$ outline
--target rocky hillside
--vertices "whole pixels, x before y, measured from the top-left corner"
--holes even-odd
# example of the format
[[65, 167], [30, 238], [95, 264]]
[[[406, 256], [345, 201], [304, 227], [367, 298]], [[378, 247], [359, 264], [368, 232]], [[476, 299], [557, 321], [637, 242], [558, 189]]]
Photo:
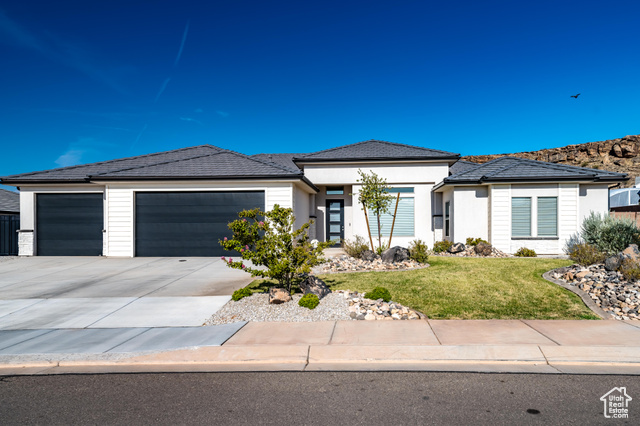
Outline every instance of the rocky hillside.
[[598, 142], [593, 142], [529, 152], [522, 152], [510, 154], [482, 155], [461, 157], [465, 160], [478, 163], [483, 163], [502, 156], [511, 156], [537, 160], [599, 169], [630, 174], [630, 179], [623, 186], [630, 187], [634, 185], [636, 177], [640, 176], [640, 135], [631, 135], [622, 138]]

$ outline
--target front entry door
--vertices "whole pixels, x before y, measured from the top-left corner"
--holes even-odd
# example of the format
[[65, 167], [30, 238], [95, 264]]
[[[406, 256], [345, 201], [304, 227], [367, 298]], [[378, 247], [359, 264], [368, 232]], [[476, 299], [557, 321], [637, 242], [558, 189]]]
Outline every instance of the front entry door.
[[327, 216], [326, 223], [326, 241], [332, 241], [334, 246], [339, 246], [344, 238], [344, 200], [326, 200], [326, 206]]

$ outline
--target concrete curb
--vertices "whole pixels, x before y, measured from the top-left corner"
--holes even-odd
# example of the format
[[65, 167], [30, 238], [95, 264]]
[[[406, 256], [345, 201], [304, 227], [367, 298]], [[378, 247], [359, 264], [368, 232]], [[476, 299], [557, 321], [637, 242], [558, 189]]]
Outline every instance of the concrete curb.
[[551, 274], [558, 270], [556, 269], [546, 272], [542, 275], [544, 279], [548, 281], [558, 285], [570, 291], [579, 296], [587, 307], [600, 317], [605, 320], [616, 320], [612, 316], [596, 305], [595, 303], [588, 294], [577, 287], [576, 286], [572, 286], [564, 282], [552, 278]]
[[141, 353], [118, 357], [97, 355], [90, 358], [83, 358], [56, 355], [57, 359], [42, 360], [35, 357], [0, 364], [0, 376], [16, 375], [69, 374], [184, 372], [315, 371], [435, 371], [562, 374], [613, 374], [640, 375], [640, 347], [605, 347], [530, 345], [423, 346], [276, 345], [272, 346], [256, 345], [255, 346], [211, 347], [192, 348], [158, 353]]

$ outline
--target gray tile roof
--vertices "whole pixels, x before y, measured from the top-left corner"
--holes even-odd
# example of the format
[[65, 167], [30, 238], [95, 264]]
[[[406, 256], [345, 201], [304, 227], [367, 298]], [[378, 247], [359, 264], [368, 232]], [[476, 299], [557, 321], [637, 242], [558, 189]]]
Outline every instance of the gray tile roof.
[[418, 160], [435, 159], [450, 160], [459, 158], [459, 154], [443, 151], [408, 145], [376, 140], [370, 140], [320, 151], [295, 157], [294, 160], [297, 163], [331, 161], [360, 161], [364, 160], [379, 161], [383, 160], [412, 159]]
[[293, 169], [231, 151], [222, 149], [211, 145], [203, 145], [195, 147], [102, 162], [2, 177], [2, 182], [8, 182], [74, 182], [104, 179], [148, 179], [207, 178], [217, 179], [226, 178], [249, 178], [302, 177], [302, 171]]
[[300, 170], [294, 162], [292, 158], [306, 155], [304, 154], [282, 153], [277, 153], [275, 154], [259, 154], [251, 155], [251, 158], [253, 158], [268, 162], [271, 162], [291, 169], [295, 171]]
[[0, 212], [9, 213], [19, 213], [20, 209], [20, 205], [19, 200], [20, 197], [18, 193], [13, 192], [0, 188]]
[[463, 160], [460, 160], [455, 163], [451, 165], [449, 169], [450, 175], [452, 175], [460, 173], [474, 169], [480, 166], [480, 164]]
[[452, 175], [444, 179], [444, 184], [468, 183], [497, 182], [524, 181], [546, 181], [577, 180], [618, 182], [628, 179], [626, 174], [588, 168], [578, 167], [561, 164], [544, 162], [514, 157], [501, 157], [473, 168]]

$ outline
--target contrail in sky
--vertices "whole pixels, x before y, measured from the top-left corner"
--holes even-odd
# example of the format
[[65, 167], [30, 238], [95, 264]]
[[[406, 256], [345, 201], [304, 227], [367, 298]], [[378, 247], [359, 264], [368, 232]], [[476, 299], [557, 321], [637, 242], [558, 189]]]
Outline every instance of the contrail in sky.
[[157, 94], [154, 102], [157, 102], [160, 97], [164, 91], [166, 89], [167, 85], [171, 79], [170, 78], [166, 78], [162, 84], [162, 85], [158, 93]]
[[148, 123], [145, 123], [142, 129], [136, 138], [130, 149], [133, 149], [135, 146], [139, 141], [141, 137], [146, 130], [148, 126]]
[[186, 40], [188, 33], [190, 21], [188, 21], [185, 28], [182, 39], [180, 47], [176, 58], [174, 62], [174, 68], [177, 67], [179, 61], [181, 57]]

